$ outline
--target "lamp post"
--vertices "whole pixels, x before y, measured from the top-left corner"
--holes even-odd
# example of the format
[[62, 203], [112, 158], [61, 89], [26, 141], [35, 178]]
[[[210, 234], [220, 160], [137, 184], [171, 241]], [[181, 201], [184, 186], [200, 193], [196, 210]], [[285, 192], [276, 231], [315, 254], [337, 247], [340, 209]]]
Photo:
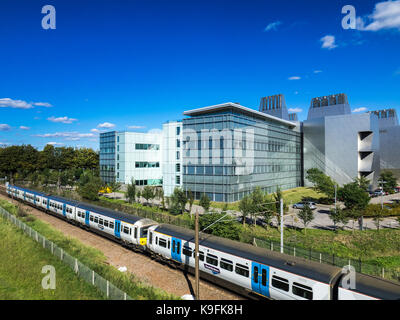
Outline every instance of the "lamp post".
[[381, 183], [381, 189], [382, 187], [381, 194], [381, 208], [383, 211], [383, 193], [384, 195], [383, 188], [383, 184], [388, 183], [383, 180], [382, 180], [377, 181]]

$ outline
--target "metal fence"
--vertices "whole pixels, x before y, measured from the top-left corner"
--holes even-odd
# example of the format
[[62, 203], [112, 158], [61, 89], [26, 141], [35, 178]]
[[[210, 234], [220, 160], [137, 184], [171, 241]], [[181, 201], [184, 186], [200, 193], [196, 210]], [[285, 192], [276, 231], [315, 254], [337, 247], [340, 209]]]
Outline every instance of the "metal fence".
[[[354, 267], [357, 272], [371, 275], [395, 281], [400, 282], [400, 272], [392, 269], [385, 269], [381, 266], [365, 263], [361, 259], [347, 258], [340, 257], [332, 254], [315, 251], [310, 248], [309, 249], [293, 246], [295, 245], [284, 245], [283, 252], [286, 254], [307, 259], [313, 261], [333, 265], [338, 267], [342, 267], [350, 265]], [[253, 244], [256, 246], [268, 249], [274, 251], [281, 252], [280, 242], [272, 240], [259, 239], [253, 238]]]
[[6, 211], [4, 208], [0, 207], [0, 214], [19, 228], [27, 235], [37, 242], [42, 245], [42, 247], [50, 251], [53, 255], [57, 257], [64, 263], [70, 267], [76, 274], [87, 282], [98, 288], [109, 300], [133, 300], [127, 294], [119, 289], [107, 280], [102, 277], [94, 271], [69, 254], [52, 242], [20, 220], [15, 216]]

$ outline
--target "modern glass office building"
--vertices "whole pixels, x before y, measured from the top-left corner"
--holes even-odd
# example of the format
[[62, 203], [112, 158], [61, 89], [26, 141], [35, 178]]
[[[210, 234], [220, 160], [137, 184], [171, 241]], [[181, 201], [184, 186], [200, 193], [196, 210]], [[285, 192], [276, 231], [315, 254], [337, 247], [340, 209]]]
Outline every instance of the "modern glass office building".
[[185, 191], [191, 190], [198, 200], [204, 192], [212, 201], [227, 202], [238, 201], [251, 192], [258, 186], [264, 191], [270, 193], [275, 192], [278, 187], [282, 190], [298, 187], [302, 185], [302, 146], [300, 129], [296, 123], [285, 120], [233, 103], [227, 103], [183, 112], [188, 118], [183, 119], [183, 187]]

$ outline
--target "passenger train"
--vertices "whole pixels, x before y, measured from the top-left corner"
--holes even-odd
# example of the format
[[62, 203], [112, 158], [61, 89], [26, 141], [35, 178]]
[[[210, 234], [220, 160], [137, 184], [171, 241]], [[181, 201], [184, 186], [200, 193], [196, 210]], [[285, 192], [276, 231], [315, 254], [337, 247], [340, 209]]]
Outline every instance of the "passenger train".
[[[355, 273], [355, 286], [348, 286], [345, 281], [346, 275], [340, 268], [303, 259], [267, 250], [250, 245], [210, 235], [201, 234], [199, 244], [199, 266], [201, 277], [246, 296], [280, 300], [400, 300], [400, 285], [393, 282], [367, 275]], [[74, 201], [7, 184], [7, 194], [11, 197], [18, 199], [79, 226], [117, 241], [127, 247], [147, 253], [156, 260], [194, 273], [195, 261], [194, 231], [166, 224], [160, 224], [152, 220], [103, 208], [82, 202]]]

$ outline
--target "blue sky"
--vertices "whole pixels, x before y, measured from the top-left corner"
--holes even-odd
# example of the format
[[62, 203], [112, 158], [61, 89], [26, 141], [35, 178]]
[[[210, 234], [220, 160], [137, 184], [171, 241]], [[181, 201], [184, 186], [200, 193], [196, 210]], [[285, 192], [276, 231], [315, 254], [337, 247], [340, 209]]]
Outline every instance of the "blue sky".
[[[400, 113], [400, 1], [351, 1], [358, 17], [356, 30], [342, 28], [342, 8], [349, 1], [237, 1], [213, 0], [157, 1], [149, 0], [133, 1], [101, 0], [69, 1], [1, 0], [0, 5], [0, 75], [0, 145], [31, 144], [41, 149], [49, 142], [59, 146], [86, 146], [98, 149], [98, 132], [102, 130], [129, 130], [146, 132], [160, 127], [164, 121], [182, 119], [184, 110], [232, 101], [257, 110], [261, 97], [280, 93], [284, 94], [288, 108], [301, 110], [298, 115], [301, 120], [306, 118], [311, 98], [336, 93], [347, 93], [352, 109], [370, 110], [396, 108]], [[52, 4], [56, 10], [56, 29], [42, 29], [42, 6]]]

